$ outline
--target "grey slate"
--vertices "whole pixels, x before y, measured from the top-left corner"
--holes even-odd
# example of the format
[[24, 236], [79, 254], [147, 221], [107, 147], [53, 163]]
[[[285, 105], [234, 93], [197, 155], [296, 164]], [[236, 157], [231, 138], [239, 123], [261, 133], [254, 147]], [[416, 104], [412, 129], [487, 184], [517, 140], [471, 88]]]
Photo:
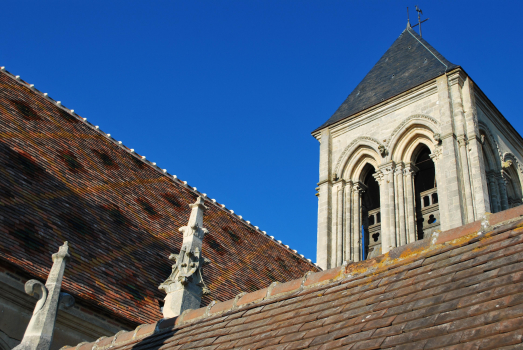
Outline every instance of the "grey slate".
[[314, 132], [355, 114], [381, 102], [435, 78], [459, 66], [451, 63], [415, 32], [412, 27], [408, 26], [400, 35], [386, 52], [330, 118]]

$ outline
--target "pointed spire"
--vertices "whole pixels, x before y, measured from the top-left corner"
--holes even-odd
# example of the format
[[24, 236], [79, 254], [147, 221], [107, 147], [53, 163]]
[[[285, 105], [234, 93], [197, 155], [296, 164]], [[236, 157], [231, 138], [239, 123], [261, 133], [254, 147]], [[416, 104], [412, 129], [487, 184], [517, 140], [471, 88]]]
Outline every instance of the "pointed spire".
[[425, 40], [420, 37], [413, 28], [408, 26], [389, 48], [380, 59], [327, 121], [312, 133], [316, 132], [328, 126], [387, 100], [441, 75], [450, 70], [458, 67], [447, 60]]
[[203, 280], [202, 267], [211, 261], [201, 256], [202, 244], [204, 236], [208, 231], [203, 227], [203, 215], [206, 209], [204, 202], [202, 197], [198, 197], [195, 203], [189, 205], [192, 210], [189, 219], [188, 225], [184, 226], [179, 229], [183, 234], [183, 243], [179, 254], [170, 254], [169, 259], [174, 261], [171, 274], [168, 279], [159, 286], [159, 289], [164, 291], [167, 294], [164, 300], [163, 313], [164, 318], [171, 318], [179, 315], [184, 311], [190, 309], [196, 309], [200, 307], [201, 297], [208, 292]]
[[20, 344], [13, 349], [16, 350], [49, 350], [52, 342], [53, 333], [58, 309], [60, 303], [64, 303], [66, 308], [71, 307], [74, 303], [74, 298], [68, 294], [60, 292], [62, 280], [66, 264], [70, 257], [68, 250], [68, 243], [67, 241], [60, 247], [58, 252], [52, 255], [53, 265], [50, 272], [45, 286], [40, 282], [36, 280], [30, 280], [25, 283], [25, 292], [30, 295], [37, 295], [39, 299], [36, 305], [32, 316]]

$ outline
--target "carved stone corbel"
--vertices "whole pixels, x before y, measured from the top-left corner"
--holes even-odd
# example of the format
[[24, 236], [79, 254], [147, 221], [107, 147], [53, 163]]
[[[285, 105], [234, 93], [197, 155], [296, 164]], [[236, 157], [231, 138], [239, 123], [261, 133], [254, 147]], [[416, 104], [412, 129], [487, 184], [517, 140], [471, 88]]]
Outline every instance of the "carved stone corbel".
[[442, 142], [441, 134], [439, 133], [434, 133], [433, 137], [437, 145], [440, 145]]
[[386, 147], [385, 146], [380, 144], [378, 147], [378, 149], [383, 159], [384, 158], [389, 154], [389, 153]]

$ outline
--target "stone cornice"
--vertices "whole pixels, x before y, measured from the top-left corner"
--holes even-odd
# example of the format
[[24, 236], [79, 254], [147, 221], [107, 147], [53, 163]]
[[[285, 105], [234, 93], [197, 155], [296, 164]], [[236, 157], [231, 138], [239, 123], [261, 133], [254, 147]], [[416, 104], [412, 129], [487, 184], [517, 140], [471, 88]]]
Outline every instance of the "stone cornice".
[[324, 179], [326, 180], [323, 180], [317, 183], [317, 186], [320, 186], [326, 183], [330, 183], [332, 182], [328, 179]]
[[465, 80], [467, 76], [465, 72], [461, 69], [457, 69], [448, 74], [448, 81], [450, 86], [457, 84], [461, 87], [463, 87]]

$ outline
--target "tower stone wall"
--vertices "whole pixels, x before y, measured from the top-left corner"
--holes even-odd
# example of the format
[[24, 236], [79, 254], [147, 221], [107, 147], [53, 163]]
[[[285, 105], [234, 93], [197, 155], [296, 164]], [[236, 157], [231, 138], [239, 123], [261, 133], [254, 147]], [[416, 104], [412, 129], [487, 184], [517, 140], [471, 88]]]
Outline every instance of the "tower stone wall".
[[[363, 215], [362, 199], [366, 189], [364, 182], [370, 168], [379, 185], [379, 209], [380, 217], [379, 250], [373, 251], [374, 256], [418, 239], [426, 238], [439, 230], [446, 230], [478, 220], [487, 212], [499, 211], [521, 203], [522, 153], [521, 137], [510, 125], [461, 68], [457, 68], [353, 115], [313, 132], [320, 143], [320, 180], [317, 188], [319, 197], [317, 262], [324, 269], [341, 265], [346, 260], [356, 261], [366, 258], [363, 222], [368, 219]], [[415, 163], [420, 150], [426, 147], [430, 152], [430, 158], [434, 164], [436, 184], [433, 189], [417, 195], [415, 183], [418, 169]], [[485, 145], [494, 146], [495, 160], [485, 161]], [[497, 208], [491, 208], [491, 200], [495, 201]], [[423, 229], [423, 236], [418, 232]]]

